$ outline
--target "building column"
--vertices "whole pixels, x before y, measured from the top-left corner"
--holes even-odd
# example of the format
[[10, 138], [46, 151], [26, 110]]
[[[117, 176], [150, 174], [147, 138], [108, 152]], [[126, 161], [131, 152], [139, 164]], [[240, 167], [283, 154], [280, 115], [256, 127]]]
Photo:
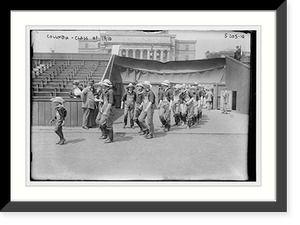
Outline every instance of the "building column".
[[170, 50], [168, 50], [167, 53], [167, 61], [170, 61]]
[[150, 50], [147, 50], [147, 58], [149, 61], [150, 57]]
[[125, 49], [126, 53], [126, 57], [128, 57], [129, 50], [127, 49]]
[[154, 54], [153, 52], [154, 56], [153, 54], [153, 60], [156, 60], [157, 59], [157, 55], [155, 54], [157, 54], [157, 50], [154, 50]]
[[143, 52], [145, 51], [141, 50], [140, 51], [140, 59], [143, 59]]
[[160, 61], [163, 62], [163, 55], [164, 51], [162, 50], [160, 50]]
[[135, 49], [131, 50], [133, 51], [133, 58], [137, 57], [136, 56], [135, 52], [136, 54], [136, 50]]

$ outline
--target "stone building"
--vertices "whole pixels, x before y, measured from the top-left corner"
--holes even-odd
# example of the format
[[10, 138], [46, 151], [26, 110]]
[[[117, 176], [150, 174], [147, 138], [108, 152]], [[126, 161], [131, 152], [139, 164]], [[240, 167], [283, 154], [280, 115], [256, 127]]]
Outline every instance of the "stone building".
[[124, 57], [129, 57], [139, 59], [155, 60], [163, 62], [182, 60], [195, 60], [195, 48], [196, 40], [177, 40], [175, 34], [169, 34], [167, 31], [163, 32], [154, 32], [132, 31], [108, 31], [104, 33], [99, 33], [99, 36], [93, 38], [88, 40], [79, 40], [79, 46], [78, 53], [90, 53], [109, 54], [112, 52], [113, 46], [118, 46], [119, 50], [118, 55]]

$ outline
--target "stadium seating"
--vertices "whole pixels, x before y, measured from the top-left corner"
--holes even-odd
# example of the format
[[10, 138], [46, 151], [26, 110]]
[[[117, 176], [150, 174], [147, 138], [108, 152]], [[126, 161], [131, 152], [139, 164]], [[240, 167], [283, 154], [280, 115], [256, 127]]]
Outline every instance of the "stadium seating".
[[62, 60], [55, 61], [43, 61], [38, 65], [35, 66], [32, 71], [31, 87], [32, 91], [32, 98], [45, 98], [59, 96], [66, 98], [69, 98], [69, 93], [72, 88], [73, 81], [77, 79], [84, 88], [89, 80], [94, 80], [95, 84], [101, 81], [102, 76], [106, 68], [108, 61], [96, 61]]

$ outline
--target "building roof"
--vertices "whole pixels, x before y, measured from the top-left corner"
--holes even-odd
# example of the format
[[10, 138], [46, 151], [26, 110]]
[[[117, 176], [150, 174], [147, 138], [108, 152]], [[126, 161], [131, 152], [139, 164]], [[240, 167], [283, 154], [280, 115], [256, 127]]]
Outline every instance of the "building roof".
[[181, 40], [175, 39], [176, 44], [177, 43], [184, 44], [194, 44], [198, 41], [196, 40]]

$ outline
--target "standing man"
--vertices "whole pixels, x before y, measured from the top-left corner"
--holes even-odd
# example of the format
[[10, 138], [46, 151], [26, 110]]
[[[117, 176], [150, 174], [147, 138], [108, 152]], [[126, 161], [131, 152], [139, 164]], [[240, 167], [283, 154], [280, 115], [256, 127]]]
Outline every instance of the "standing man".
[[89, 81], [87, 87], [83, 89], [80, 95], [82, 100], [83, 117], [82, 122], [82, 128], [87, 129], [89, 129], [88, 124], [91, 115], [91, 111], [95, 109], [94, 95], [93, 90], [93, 82]]
[[110, 80], [106, 79], [102, 81], [103, 92], [104, 102], [102, 107], [100, 110], [102, 114], [99, 124], [103, 135], [102, 136], [103, 140], [106, 137], [105, 143], [112, 143], [113, 141], [113, 122], [115, 110], [115, 95], [113, 90], [112, 89], [112, 84]]
[[212, 105], [213, 97], [214, 96], [212, 92], [212, 88], [211, 90], [210, 88], [206, 94], [206, 101], [208, 105], [208, 110], [211, 110], [212, 109]]
[[[129, 115], [130, 123], [130, 127], [133, 128], [134, 128], [134, 122], [133, 118], [134, 114], [134, 110], [136, 99], [136, 92], [133, 91], [134, 87], [135, 88], [133, 84], [131, 82], [126, 88], [127, 90], [123, 96], [122, 95], [121, 104], [121, 109], [123, 109], [124, 107], [124, 124], [123, 128], [125, 128], [127, 124], [128, 115]], [[124, 106], [125, 103], [125, 107]]]
[[73, 82], [73, 86], [69, 93], [69, 96], [72, 98], [76, 98], [80, 97], [82, 89], [79, 85], [79, 81], [78, 80], [74, 80]]
[[140, 128], [140, 132], [138, 133], [142, 134], [143, 132], [141, 125], [138, 119], [142, 111], [143, 102], [144, 96], [144, 87], [141, 83], [137, 83], [139, 84], [136, 84], [136, 98], [134, 110], [134, 114], [133, 119]]
[[236, 50], [234, 54], [234, 59], [237, 59], [235, 60], [241, 61], [241, 57], [242, 57], [241, 53], [241, 49], [240, 46], [236, 46]]
[[222, 96], [223, 100], [223, 109], [222, 113], [228, 114], [226, 113], [228, 113], [227, 110], [227, 105], [229, 101], [229, 94], [227, 90], [227, 88], [226, 86], [223, 90]]
[[167, 80], [165, 80], [162, 84], [161, 82], [162, 88], [162, 92], [160, 96], [160, 101], [158, 106], [159, 112], [159, 118], [164, 128], [164, 131], [167, 132], [170, 130], [171, 110], [173, 98], [173, 94], [171, 89], [170, 88], [170, 82]]
[[[155, 99], [155, 95], [153, 91], [151, 89], [152, 86], [149, 81], [144, 81], [143, 84], [142, 84], [145, 90], [144, 93], [143, 105], [143, 109], [138, 119], [142, 128], [143, 133], [141, 134], [146, 136], [146, 139], [152, 139], [154, 134], [154, 124], [153, 119], [154, 111]], [[147, 124], [145, 123], [145, 119], [147, 116]]]

